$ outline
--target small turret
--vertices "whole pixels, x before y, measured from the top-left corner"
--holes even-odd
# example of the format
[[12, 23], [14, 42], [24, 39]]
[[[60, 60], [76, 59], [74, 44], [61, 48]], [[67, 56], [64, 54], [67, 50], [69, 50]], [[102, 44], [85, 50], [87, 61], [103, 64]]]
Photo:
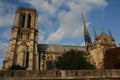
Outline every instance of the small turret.
[[111, 40], [114, 41], [115, 41], [110, 31], [109, 29], [109, 35]]
[[99, 37], [97, 33], [96, 32], [95, 27], [94, 30], [94, 38], [96, 41]]

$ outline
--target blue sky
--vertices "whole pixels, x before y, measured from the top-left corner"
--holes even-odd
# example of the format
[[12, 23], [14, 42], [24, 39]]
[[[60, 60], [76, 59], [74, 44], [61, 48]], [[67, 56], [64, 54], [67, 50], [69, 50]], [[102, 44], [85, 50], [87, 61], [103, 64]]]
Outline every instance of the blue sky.
[[88, 24], [88, 29], [91, 36], [92, 41], [94, 40], [93, 35], [93, 29], [94, 27], [99, 35], [101, 33], [101, 29], [102, 27], [107, 34], [108, 32], [109, 28], [114, 37], [117, 44], [120, 44], [120, 0], [0, 0], [0, 44], [0, 64], [2, 67], [2, 62], [4, 58], [7, 48], [9, 41], [11, 30], [11, 28], [13, 25], [14, 20], [15, 12], [18, 8], [20, 6], [31, 8], [35, 8], [37, 11], [39, 15], [38, 23], [39, 31], [39, 43], [59, 44], [66, 45], [75, 45], [80, 46], [78, 45], [83, 45], [84, 41], [83, 32], [83, 28], [81, 19], [81, 15], [83, 12], [85, 19], [87, 26]]

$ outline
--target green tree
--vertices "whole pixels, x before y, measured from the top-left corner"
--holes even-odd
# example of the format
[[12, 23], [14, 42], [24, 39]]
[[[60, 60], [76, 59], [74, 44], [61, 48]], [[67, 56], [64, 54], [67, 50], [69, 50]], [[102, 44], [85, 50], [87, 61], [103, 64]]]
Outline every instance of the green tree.
[[89, 69], [95, 69], [95, 67], [88, 62], [87, 61], [84, 56], [85, 56], [85, 52], [72, 49], [68, 51], [67, 51], [61, 56], [59, 57], [56, 63], [56, 65], [58, 69], [67, 70], [76, 70]]
[[25, 70], [26, 68], [19, 65], [13, 65], [9, 67], [9, 70]]

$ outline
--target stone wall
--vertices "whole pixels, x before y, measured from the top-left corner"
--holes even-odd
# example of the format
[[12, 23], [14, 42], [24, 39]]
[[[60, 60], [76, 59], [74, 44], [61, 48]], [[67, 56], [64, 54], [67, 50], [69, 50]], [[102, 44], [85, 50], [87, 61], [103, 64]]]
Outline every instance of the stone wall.
[[48, 70], [44, 71], [25, 71], [27, 70], [23, 71], [22, 70], [16, 71], [4, 71], [6, 70], [2, 71], [1, 69], [0, 74], [0, 80], [39, 80], [37, 79], [41, 80], [48, 79], [46, 80], [50, 79], [53, 80], [53, 79], [57, 80], [55, 79], [72, 79], [87, 80], [120, 80], [120, 70], [115, 70], [111, 69], [113, 70], [50, 70], [46, 71]]

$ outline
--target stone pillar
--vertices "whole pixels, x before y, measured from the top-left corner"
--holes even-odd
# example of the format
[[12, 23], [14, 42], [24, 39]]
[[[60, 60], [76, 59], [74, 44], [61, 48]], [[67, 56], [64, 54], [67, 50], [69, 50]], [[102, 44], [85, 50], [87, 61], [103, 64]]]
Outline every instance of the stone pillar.
[[[20, 63], [20, 66], [23, 66], [23, 62], [24, 56], [24, 52], [19, 53], [21, 54], [21, 58], [19, 59]], [[20, 56], [19, 55], [19, 57], [20, 57]]]
[[43, 65], [44, 63], [44, 70], [47, 70], [46, 60], [45, 59]]
[[26, 13], [25, 16], [25, 24], [24, 25], [26, 29], [28, 27], [27, 23], [28, 25], [28, 13]]
[[36, 20], [35, 24], [35, 28], [38, 29], [38, 15], [36, 15], [36, 19], [34, 20]]
[[37, 53], [35, 57], [36, 59], [36, 70], [39, 70], [38, 63], [39, 62], [38, 59], [38, 55]]
[[23, 40], [26, 40], [25, 32], [21, 35], [23, 35]]
[[35, 22], [35, 14], [32, 14], [31, 17], [31, 24], [32, 28], [35, 28], [35, 24], [34, 26]]
[[18, 26], [19, 24], [20, 18], [20, 14], [17, 10], [14, 22], [14, 27], [20, 27]]
[[40, 67], [39, 65], [40, 69], [40, 70], [44, 70], [44, 53], [40, 53], [39, 56], [40, 54]]
[[44, 63], [44, 70], [47, 70], [47, 54], [45, 54]]
[[13, 29], [12, 35], [13, 35], [12, 39], [17, 39], [18, 35], [18, 29]]
[[35, 52], [36, 58], [35, 56], [36, 60], [36, 70], [39, 70], [39, 57], [38, 53], [37, 49], [38, 51], [37, 47], [37, 43], [35, 43]]
[[27, 70], [33, 70], [33, 52], [31, 50], [29, 53], [29, 59], [28, 66]]

